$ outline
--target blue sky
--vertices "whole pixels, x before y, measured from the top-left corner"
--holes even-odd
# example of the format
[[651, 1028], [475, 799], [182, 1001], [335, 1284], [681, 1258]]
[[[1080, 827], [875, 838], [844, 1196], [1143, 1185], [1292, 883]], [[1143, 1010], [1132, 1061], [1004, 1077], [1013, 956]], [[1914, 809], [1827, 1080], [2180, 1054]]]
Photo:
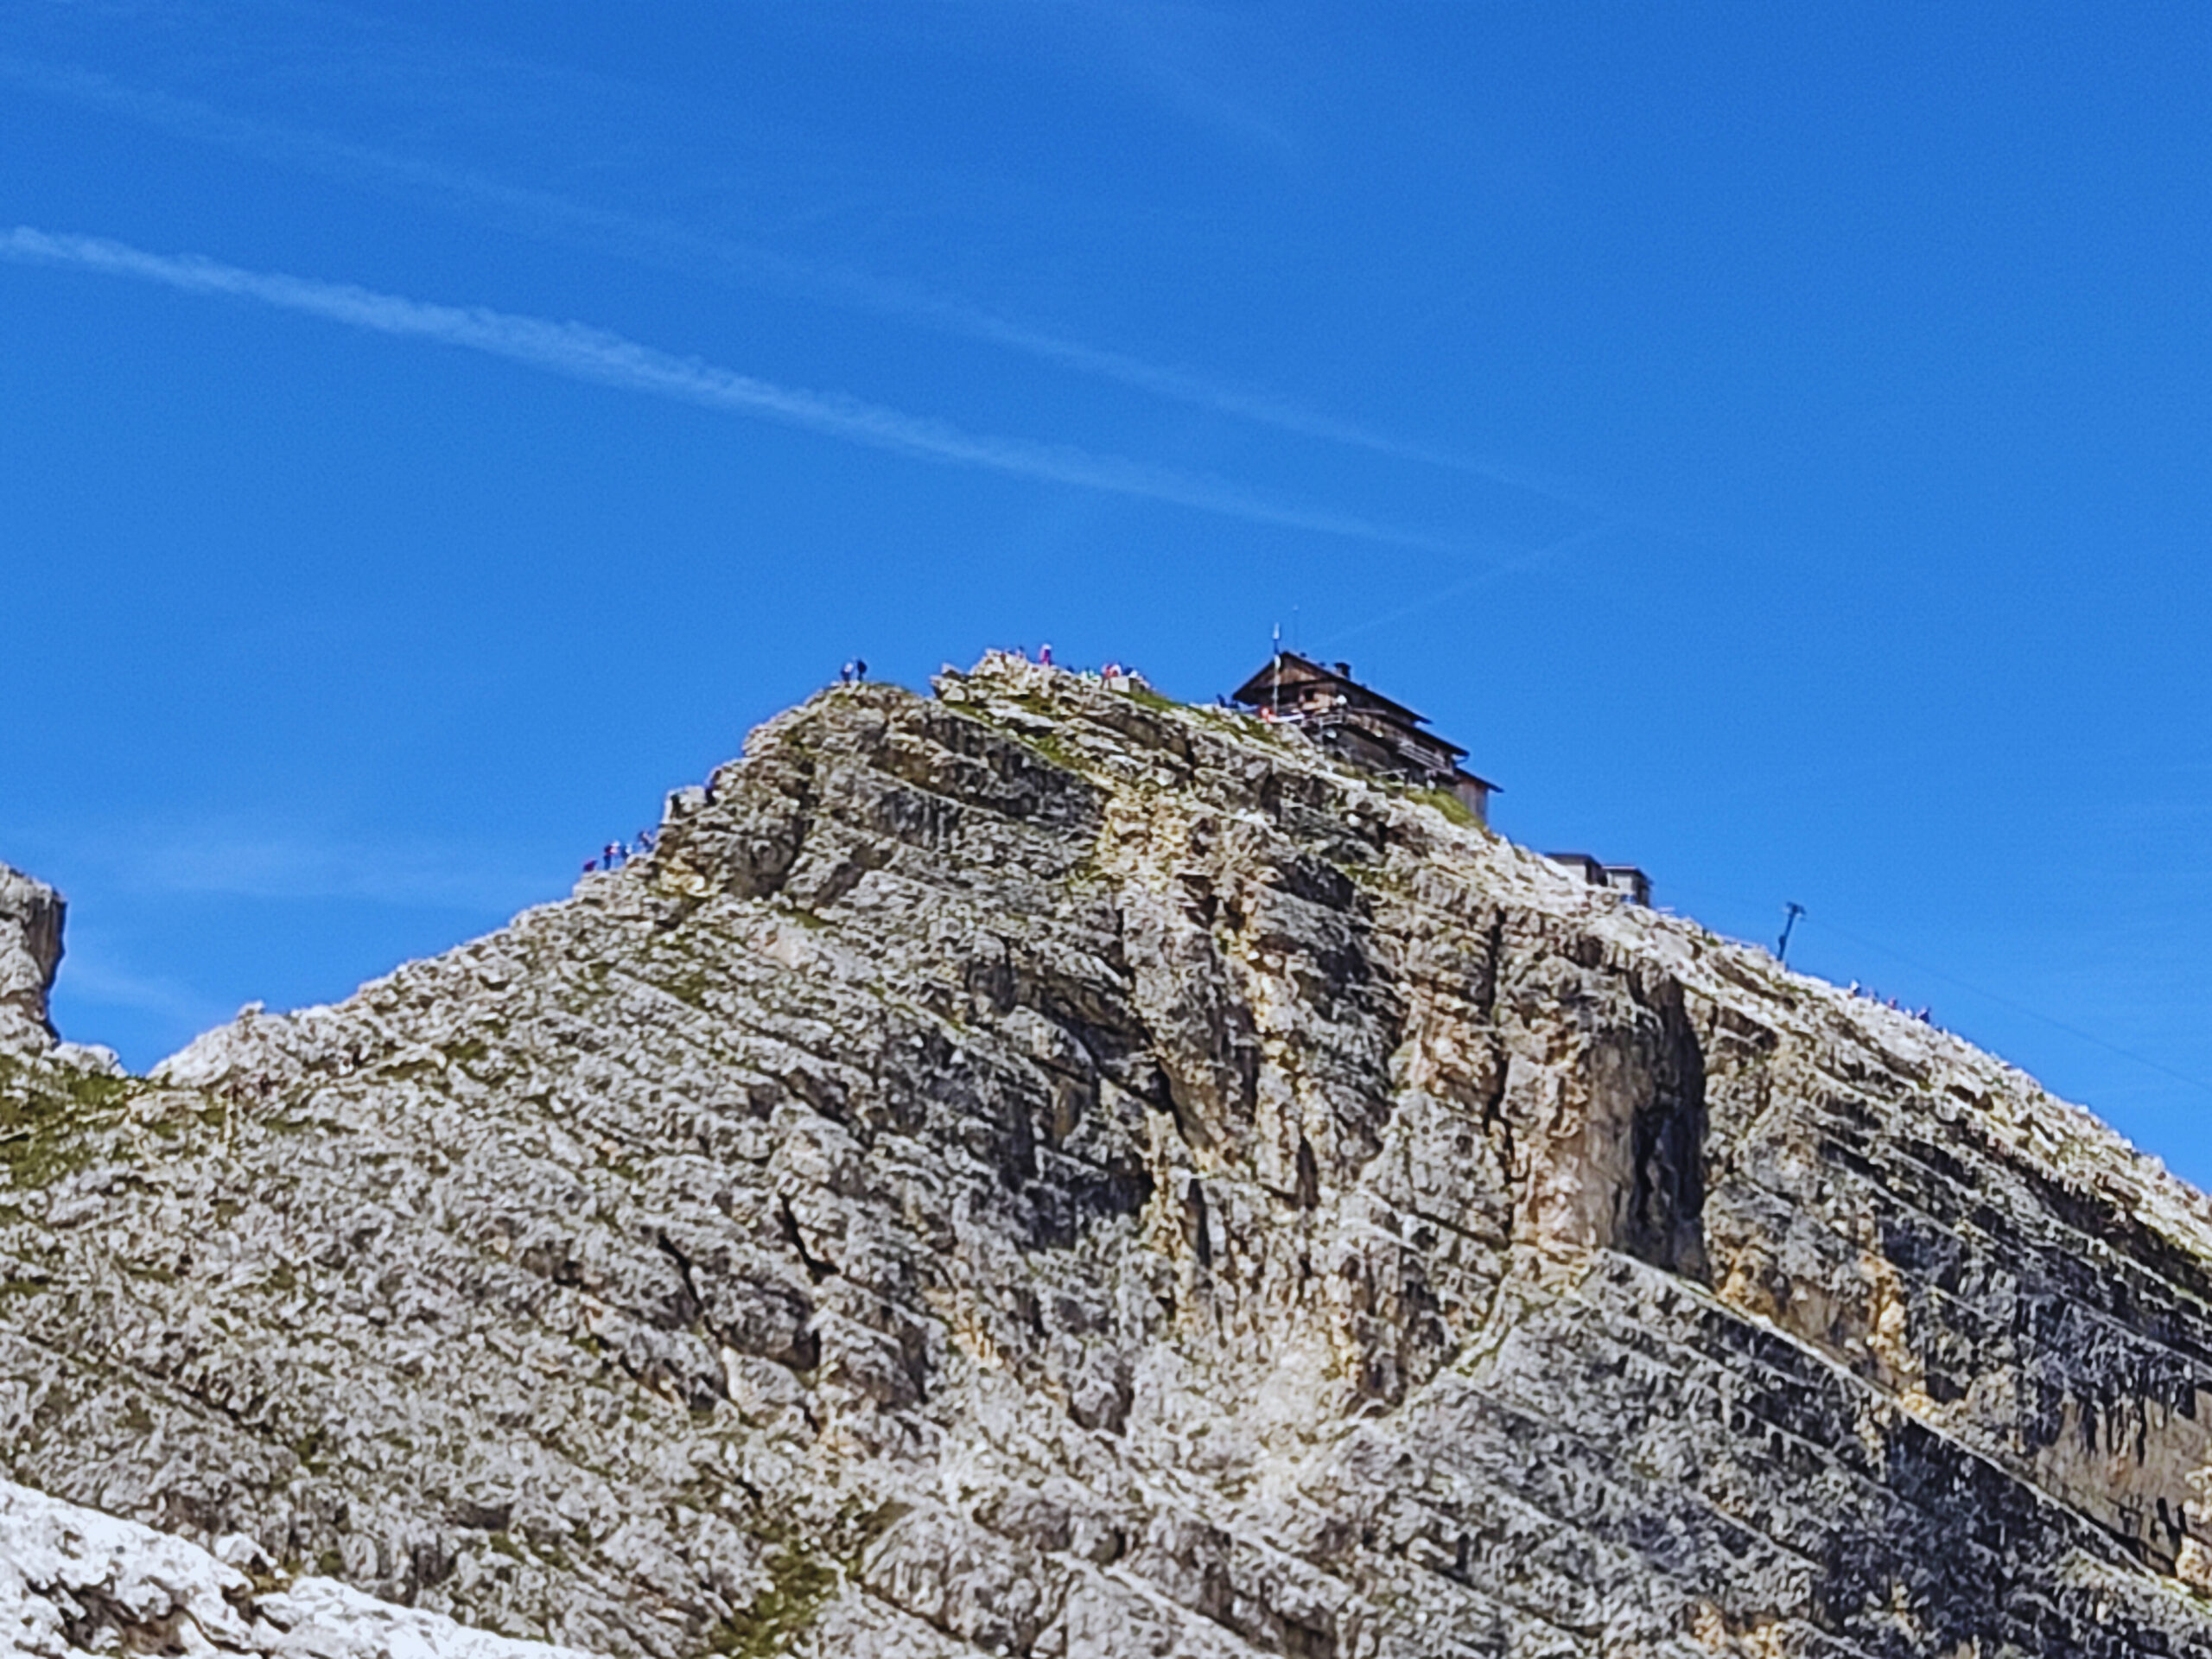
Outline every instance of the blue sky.
[[1731, 935], [1770, 939], [1788, 899], [1807, 906], [1792, 960], [1900, 995], [2090, 1104], [2199, 1182], [2212, 1180], [2212, 733], [2207, 732], [2212, 22], [2200, 7], [1751, 7], [721, 3], [639, 7], [22, 0], [0, 13], [0, 556], [10, 630], [0, 662], [0, 856], [61, 884], [73, 904], [58, 1020], [143, 1066], [247, 1001], [314, 1002], [566, 890], [581, 862], [857, 653], [906, 683], [998, 643], [1129, 661], [1190, 699], [1230, 689], [1263, 657], [1272, 626], [1425, 710], [1504, 787], [1496, 820], [1518, 840], [1641, 862], [1666, 902]]

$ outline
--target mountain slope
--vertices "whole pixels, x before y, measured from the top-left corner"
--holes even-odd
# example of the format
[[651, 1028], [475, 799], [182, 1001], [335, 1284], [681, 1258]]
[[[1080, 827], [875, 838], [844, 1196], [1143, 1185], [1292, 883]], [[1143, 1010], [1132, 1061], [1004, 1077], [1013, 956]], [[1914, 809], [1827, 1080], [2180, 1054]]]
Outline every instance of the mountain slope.
[[612, 1653], [1691, 1656], [2212, 1653], [2211, 1206], [2085, 1116], [1968, 1046], [1611, 894], [1258, 724], [995, 658], [925, 699], [888, 687], [837, 688], [763, 728], [707, 790], [678, 795], [653, 856], [330, 1008], [240, 1019], [138, 1084], [28, 1052], [0, 1083], [0, 1443], [16, 1480], [194, 1536], [251, 1533], [274, 1559], [490, 1628]]

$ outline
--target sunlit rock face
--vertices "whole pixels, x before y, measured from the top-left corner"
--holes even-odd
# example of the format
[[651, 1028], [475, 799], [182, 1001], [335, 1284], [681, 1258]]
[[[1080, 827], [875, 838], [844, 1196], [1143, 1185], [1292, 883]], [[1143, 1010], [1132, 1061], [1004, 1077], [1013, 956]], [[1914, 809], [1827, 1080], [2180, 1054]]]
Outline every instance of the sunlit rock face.
[[766, 726], [706, 790], [678, 794], [652, 855], [332, 1008], [241, 1019], [136, 1083], [45, 1063], [7, 1073], [16, 1141], [0, 1144], [0, 1443], [16, 1479], [197, 1539], [248, 1534], [276, 1564], [496, 1630], [613, 1654], [1179, 1656], [2126, 1656], [2212, 1653], [2212, 1208], [2083, 1114], [1967, 1046], [1609, 893], [1255, 722], [995, 658], [923, 696], [840, 686]]
[[0, 1052], [46, 1050], [54, 1040], [48, 1018], [48, 997], [61, 954], [64, 903], [51, 887], [0, 863]]

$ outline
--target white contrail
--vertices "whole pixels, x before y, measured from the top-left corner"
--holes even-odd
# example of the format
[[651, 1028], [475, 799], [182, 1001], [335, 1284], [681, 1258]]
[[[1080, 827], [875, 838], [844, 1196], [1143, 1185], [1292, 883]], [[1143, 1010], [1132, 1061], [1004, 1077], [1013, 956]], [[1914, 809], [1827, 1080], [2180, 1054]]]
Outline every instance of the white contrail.
[[1444, 601], [1492, 582], [1535, 569], [1604, 538], [1623, 527], [1623, 521], [1604, 521], [1430, 591], [1418, 600], [1337, 631], [1307, 649], [1318, 652], [1337, 649], [1344, 641], [1430, 610]]
[[444, 165], [235, 115], [200, 103], [128, 86], [102, 74], [0, 54], [0, 80], [245, 155], [384, 188], [431, 194], [464, 210], [496, 214], [518, 228], [593, 245], [634, 259], [692, 275], [736, 276], [752, 283], [922, 325], [1162, 398], [1314, 440], [1455, 473], [1587, 511], [1592, 505], [1560, 484], [1487, 460], [1409, 442], [1249, 386], [1084, 342], [982, 308], [849, 270], [817, 265], [759, 247]]
[[156, 254], [108, 239], [16, 227], [0, 237], [0, 257], [131, 276], [191, 292], [236, 296], [372, 331], [461, 346], [576, 378], [769, 419], [903, 454], [1181, 505], [1254, 522], [1437, 552], [1465, 553], [1470, 547], [1345, 515], [1272, 501], [1225, 480], [1071, 447], [977, 434], [840, 394], [785, 387], [695, 359], [682, 358], [585, 325], [412, 300], [352, 285], [239, 268], [198, 256]]

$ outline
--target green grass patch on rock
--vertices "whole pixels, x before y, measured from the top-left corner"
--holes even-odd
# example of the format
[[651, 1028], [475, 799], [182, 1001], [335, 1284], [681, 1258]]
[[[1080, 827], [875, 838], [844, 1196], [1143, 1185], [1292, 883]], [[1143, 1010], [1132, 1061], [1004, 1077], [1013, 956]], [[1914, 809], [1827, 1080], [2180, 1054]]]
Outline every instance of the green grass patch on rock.
[[0, 1168], [5, 1168], [11, 1185], [19, 1188], [45, 1186], [91, 1162], [95, 1149], [87, 1133], [95, 1120], [110, 1116], [124, 1106], [139, 1086], [137, 1081], [96, 1073], [50, 1071], [0, 1057]]
[[1451, 822], [1464, 828], [1482, 828], [1481, 822], [1474, 812], [1453, 792], [1440, 788], [1416, 788], [1408, 791], [1410, 798], [1433, 807]]
[[709, 1633], [708, 1651], [733, 1659], [762, 1659], [787, 1651], [793, 1638], [811, 1626], [821, 1607], [837, 1587], [840, 1577], [833, 1567], [814, 1557], [794, 1550], [783, 1550], [767, 1561], [768, 1583], [746, 1608], [724, 1618]]

